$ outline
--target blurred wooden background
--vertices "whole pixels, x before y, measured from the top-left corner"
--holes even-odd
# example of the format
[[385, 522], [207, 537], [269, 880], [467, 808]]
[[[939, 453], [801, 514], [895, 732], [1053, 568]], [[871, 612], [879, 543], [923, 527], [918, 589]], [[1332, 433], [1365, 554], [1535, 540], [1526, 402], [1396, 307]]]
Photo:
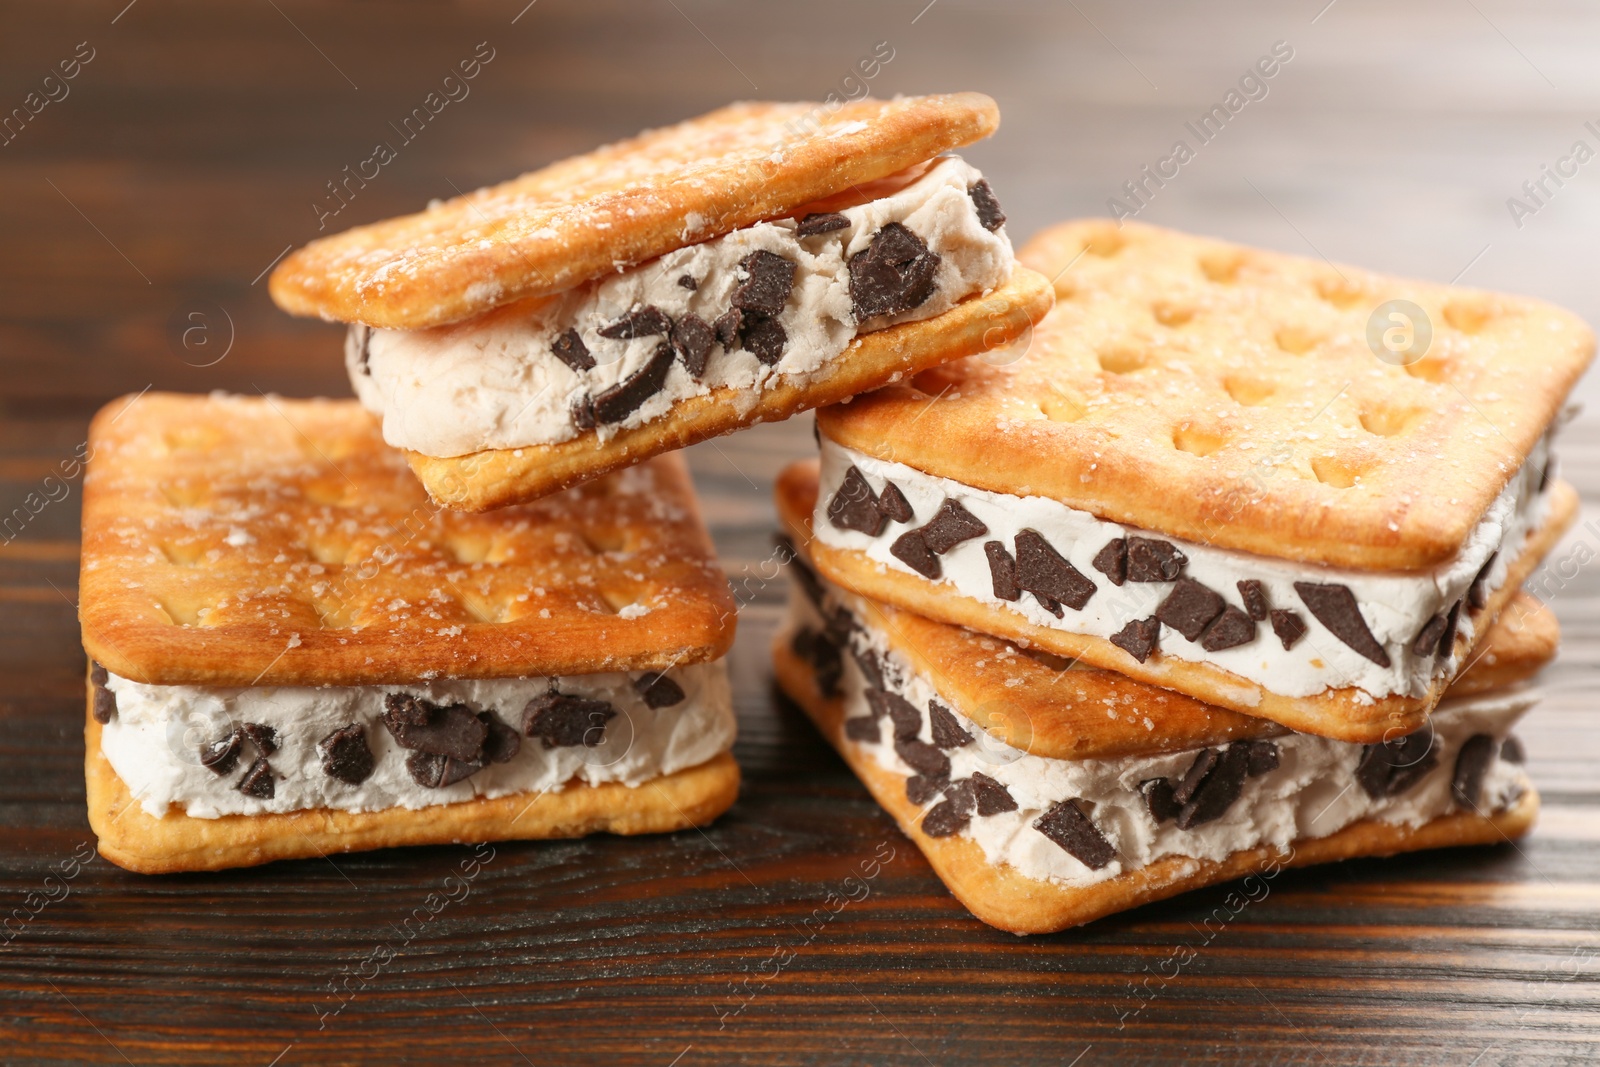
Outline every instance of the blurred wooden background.
[[[473, 887], [373, 977], [349, 978], [461, 861], [458, 849], [412, 850], [199, 878], [138, 879], [94, 860], [56, 895], [46, 880], [83, 847], [81, 657], [76, 638], [76, 483], [0, 550], [0, 914], [31, 916], [0, 933], [0, 1026], [7, 1062], [530, 1062], [1202, 1062], [1487, 1064], [1592, 1061], [1600, 1040], [1599, 582], [1591, 564], [1543, 576], [1568, 638], [1546, 702], [1524, 729], [1547, 813], [1529, 843], [1288, 874], [1139, 1012], [1130, 985], [1186, 941], [1223, 895], [1210, 890], [1052, 938], [1018, 941], [970, 920], [802, 719], [770, 699], [764, 652], [784, 583], [758, 579], [769, 553], [771, 475], [811, 447], [805, 419], [695, 449], [692, 458], [726, 564], [747, 602], [735, 664], [747, 785], [738, 808], [704, 835], [503, 847]], [[286, 250], [315, 236], [335, 183], [475, 50], [494, 58], [328, 225], [333, 228], [384, 217], [735, 98], [812, 98], [858, 91], [858, 61], [893, 52], [868, 84], [874, 95], [977, 88], [1000, 100], [1001, 133], [967, 153], [992, 179], [1018, 243], [1058, 218], [1107, 214], [1107, 200], [1184, 138], [1197, 153], [1140, 211], [1140, 219], [1393, 272], [1536, 294], [1600, 320], [1600, 160], [1525, 193], [1581, 141], [1600, 151], [1600, 13], [1591, 4], [1473, 0], [1183, 4], [907, 2], [786, 4], [682, 1], [437, 3], [114, 0], [0, 5], [0, 113], [56, 97], [0, 139], [0, 516], [47, 488], [100, 403], [145, 388], [347, 395], [336, 327], [284, 317], [268, 301], [262, 274]], [[806, 942], [795, 926], [885, 841], [898, 852], [870, 892]], [[1218, 136], [1201, 146], [1188, 129], [1273, 48], [1293, 55]], [[1600, 423], [1580, 418], [1562, 447], [1566, 472], [1600, 512]], [[1600, 526], [1578, 533], [1554, 558], [1588, 559]], [[193, 311], [207, 314], [203, 346], [178, 340]], [[772, 978], [773, 953], [795, 954]]]

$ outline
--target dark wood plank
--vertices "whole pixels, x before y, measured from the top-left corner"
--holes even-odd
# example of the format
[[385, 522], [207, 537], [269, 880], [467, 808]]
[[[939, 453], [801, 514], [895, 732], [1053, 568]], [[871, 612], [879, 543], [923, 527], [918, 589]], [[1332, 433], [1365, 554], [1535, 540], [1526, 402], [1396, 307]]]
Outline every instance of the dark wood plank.
[[[1527, 842], [1282, 874], [1266, 898], [1229, 917], [1218, 887], [1060, 935], [1020, 941], [971, 920], [798, 713], [773, 696], [765, 648], [787, 589], [772, 568], [770, 482], [782, 464], [811, 450], [808, 418], [694, 448], [690, 459], [743, 613], [733, 662], [746, 784], [738, 806], [711, 828], [661, 838], [502, 845], [462, 884], [466, 848], [410, 849], [206, 876], [140, 878], [93, 859], [62, 881], [91, 840], [82, 812], [81, 659], [75, 616], [78, 481], [65, 474], [98, 405], [144, 387], [345, 394], [336, 329], [278, 314], [255, 279], [282, 249], [316, 235], [316, 198], [481, 40], [497, 50], [480, 79], [339, 214], [338, 225], [370, 220], [737, 97], [820, 97], [881, 40], [896, 50], [873, 90], [986, 89], [1006, 111], [1002, 135], [971, 153], [1000, 191], [1018, 241], [1057, 218], [1094, 213], [1278, 39], [1292, 43], [1295, 60], [1140, 216], [1303, 253], [1537, 293], [1597, 317], [1592, 226], [1600, 188], [1584, 173], [1517, 230], [1503, 203], [1600, 113], [1590, 54], [1596, 15], [1553, 6], [1228, 3], [1157, 11], [1104, 4], [826, 3], [795, 9], [721, 3], [270, 4], [229, 6], [116, 0], [12, 8], [0, 33], [0, 103], [11, 108], [83, 39], [97, 50], [70, 90], [0, 153], [0, 521], [29, 498], [48, 500], [0, 550], [0, 1028], [7, 1063], [702, 1063], [1575, 1063], [1593, 1060], [1600, 1037], [1600, 721], [1600, 574], [1580, 544], [1600, 553], [1600, 421], [1571, 426], [1562, 453], [1596, 527], [1573, 534], [1537, 582], [1564, 621], [1567, 649], [1547, 677], [1548, 699], [1522, 730], [1547, 809]], [[227, 309], [233, 345], [217, 364], [171, 343], [167, 322], [203, 297]], [[865, 896], [830, 911], [867, 859], [893, 849]]]

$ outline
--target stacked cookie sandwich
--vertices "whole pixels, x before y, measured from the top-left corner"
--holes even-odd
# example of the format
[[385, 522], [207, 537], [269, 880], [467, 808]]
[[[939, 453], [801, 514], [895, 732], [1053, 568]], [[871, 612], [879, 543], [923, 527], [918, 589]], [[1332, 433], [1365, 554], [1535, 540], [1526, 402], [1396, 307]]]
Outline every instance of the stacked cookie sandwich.
[[[1014, 358], [962, 361], [819, 413], [820, 470], [807, 554], [849, 615], [831, 628], [805, 617], [779, 651], [785, 681], [919, 843], [970, 837], [985, 871], [955, 890], [985, 920], [1018, 931], [1055, 929], [1179, 889], [1274, 864], [1498, 838], [1527, 827], [1536, 805], [1506, 730], [1531, 701], [1520, 685], [1554, 649], [1554, 626], [1526, 604], [1494, 635], [1495, 620], [1572, 519], [1576, 495], [1552, 475], [1548, 433], [1594, 345], [1581, 321], [1533, 301], [1378, 276], [1130, 224], [1058, 226], [1032, 242], [1021, 257], [1055, 280], [1059, 304]], [[1367, 319], [1387, 301], [1410, 301], [1430, 321], [1432, 344], [1417, 358], [1367, 343]], [[1033, 667], [998, 678], [973, 669], [971, 649], [907, 638], [906, 618], [992, 635], [996, 657]], [[960, 755], [988, 735], [1004, 740], [1008, 774], [982, 777]], [[1251, 728], [1224, 744], [1176, 725], [1203, 708], [1208, 730]], [[1020, 709], [1031, 730], [994, 733], [995, 707]], [[1467, 665], [1493, 657], [1522, 666], [1473, 681]], [[782, 508], [804, 509], [799, 473]], [[801, 660], [829, 685], [801, 685]], [[1077, 730], [1084, 747], [1047, 740]]]
[[81, 616], [91, 662], [87, 766], [91, 823], [107, 858], [140, 871], [202, 870], [384, 845], [662, 831], [706, 823], [728, 807], [737, 792], [733, 717], [722, 658], [734, 638], [735, 611], [675, 447], [842, 398], [1021, 337], [1054, 301], [1047, 281], [1015, 263], [998, 200], [981, 174], [947, 151], [993, 132], [998, 112], [985, 96], [961, 94], [842, 106], [744, 104], [632, 139], [404, 217], [323, 239], [285, 259], [271, 289], [286, 310], [350, 322], [345, 355], [359, 402], [149, 395], [109, 406], [94, 423], [85, 500]]

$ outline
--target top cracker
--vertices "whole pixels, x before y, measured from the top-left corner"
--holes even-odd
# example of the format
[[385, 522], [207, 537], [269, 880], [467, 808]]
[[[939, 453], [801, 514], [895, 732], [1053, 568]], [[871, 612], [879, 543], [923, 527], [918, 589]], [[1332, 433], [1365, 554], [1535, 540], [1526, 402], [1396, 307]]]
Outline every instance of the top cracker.
[[1000, 121], [994, 100], [977, 93], [956, 93], [882, 101], [864, 100], [836, 107], [810, 103], [739, 103], [674, 126], [660, 128], [431, 207], [424, 212], [367, 225], [312, 242], [283, 260], [269, 280], [273, 299], [290, 313], [380, 327], [413, 329], [460, 321], [519, 298], [553, 294], [604, 274], [775, 216], [887, 175], [993, 133]]
[[434, 678], [522, 677], [664, 668], [716, 658], [733, 642], [736, 609], [701, 520], [683, 460], [669, 455], [525, 506], [472, 516], [438, 509], [356, 402], [151, 394], [113, 402], [91, 424], [89, 469], [84, 490], [80, 616], [88, 654], [118, 676], [160, 685], [348, 685], [405, 683]]
[[[1000, 366], [994, 355], [953, 363], [822, 414], [824, 432], [845, 445], [996, 492], [1045, 496], [1105, 518], [1197, 542], [1285, 559], [1371, 570], [1422, 570], [1449, 560], [1549, 427], [1594, 352], [1594, 333], [1576, 316], [1538, 300], [1396, 278], [1138, 224], [1089, 220], [1061, 224], [1035, 237], [1018, 258], [1054, 281], [1058, 304], [1035, 331], [1026, 353]], [[1431, 326], [1431, 343], [1422, 359], [1380, 359], [1368, 343], [1369, 322], [1393, 326], [1382, 305], [1397, 299], [1419, 305]]]

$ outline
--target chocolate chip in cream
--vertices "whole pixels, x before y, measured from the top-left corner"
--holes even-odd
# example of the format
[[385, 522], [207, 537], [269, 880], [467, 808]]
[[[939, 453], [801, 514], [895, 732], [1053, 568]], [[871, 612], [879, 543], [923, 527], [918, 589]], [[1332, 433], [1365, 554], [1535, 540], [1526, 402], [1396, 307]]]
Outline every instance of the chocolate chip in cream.
[[523, 712], [522, 731], [528, 737], [539, 737], [545, 749], [582, 746], [595, 747], [603, 741], [607, 723], [619, 713], [608, 701], [552, 692], [530, 700]]
[[1286, 651], [1291, 649], [1307, 633], [1307, 627], [1297, 612], [1285, 609], [1274, 609], [1269, 612], [1272, 629]]
[[1005, 221], [1006, 217], [990, 185], [985, 178], [980, 180], [968, 188], [968, 194], [974, 205], [979, 223], [990, 232], [998, 231]]
[[1019, 573], [1014, 559], [1001, 541], [987, 541], [984, 547], [990, 569], [993, 595], [998, 599], [1005, 601], [1019, 601], [1022, 592]]
[[359, 785], [370, 776], [375, 767], [375, 761], [360, 723], [353, 722], [332, 732], [318, 742], [316, 746], [324, 773], [329, 777], [353, 785]]
[[1162, 540], [1131, 536], [1127, 539], [1127, 581], [1142, 583], [1172, 581], [1178, 578], [1187, 562], [1186, 555], [1170, 543]]
[[624, 420], [662, 389], [675, 358], [674, 350], [669, 342], [662, 341], [645, 364], [626, 378], [593, 397], [594, 417], [597, 423], [612, 423]]
[[827, 508], [827, 517], [834, 527], [876, 536], [882, 532], [886, 520], [875, 493], [859, 469], [851, 464]]
[[1097, 870], [1104, 868], [1116, 857], [1116, 850], [1080, 808], [1076, 800], [1068, 799], [1056, 803], [1043, 815], [1033, 823], [1034, 828], [1090, 869]]
[[1155, 616], [1146, 619], [1130, 621], [1120, 630], [1109, 638], [1110, 642], [1128, 653], [1140, 663], [1146, 662], [1151, 654], [1157, 649], [1159, 642], [1160, 622]]
[[647, 672], [634, 679], [634, 687], [649, 708], [658, 709], [677, 705], [685, 699], [685, 694], [681, 686], [665, 672]]
[[1108, 578], [1114, 586], [1120, 587], [1126, 582], [1128, 566], [1128, 538], [1115, 538], [1104, 545], [1097, 553], [1091, 562], [1093, 567]]
[[941, 257], [929, 250], [925, 242], [900, 222], [885, 224], [872, 238], [867, 248], [850, 257], [848, 264], [850, 279], [849, 286], [855, 318], [860, 322], [882, 315], [898, 314], [920, 306], [933, 294]]
[[1342, 642], [1359, 654], [1381, 667], [1388, 668], [1391, 664], [1389, 655], [1373, 636], [1360, 612], [1355, 596], [1346, 585], [1328, 583], [1294, 582], [1294, 587], [1311, 614]]
[[1016, 557], [1021, 588], [1041, 598], [1065, 604], [1075, 610], [1082, 610], [1098, 588], [1095, 583], [1059, 554], [1041, 534], [1025, 528], [1015, 536]]
[[1176, 630], [1190, 641], [1197, 641], [1206, 628], [1225, 608], [1225, 602], [1219, 593], [1192, 579], [1185, 577], [1178, 579], [1172, 591], [1157, 609], [1155, 614], [1160, 621]]
[[604, 338], [625, 340], [668, 333], [672, 325], [671, 317], [661, 309], [653, 305], [644, 305], [633, 310], [597, 331]]
[[1476, 734], [1464, 742], [1458, 753], [1452, 779], [1452, 798], [1457, 808], [1467, 811], [1478, 812], [1482, 800], [1482, 789], [1485, 776], [1495, 756], [1496, 742], [1492, 735]]
[[594, 368], [596, 363], [577, 330], [573, 328], [562, 333], [552, 342], [551, 349], [552, 353], [573, 371], [580, 373]]

